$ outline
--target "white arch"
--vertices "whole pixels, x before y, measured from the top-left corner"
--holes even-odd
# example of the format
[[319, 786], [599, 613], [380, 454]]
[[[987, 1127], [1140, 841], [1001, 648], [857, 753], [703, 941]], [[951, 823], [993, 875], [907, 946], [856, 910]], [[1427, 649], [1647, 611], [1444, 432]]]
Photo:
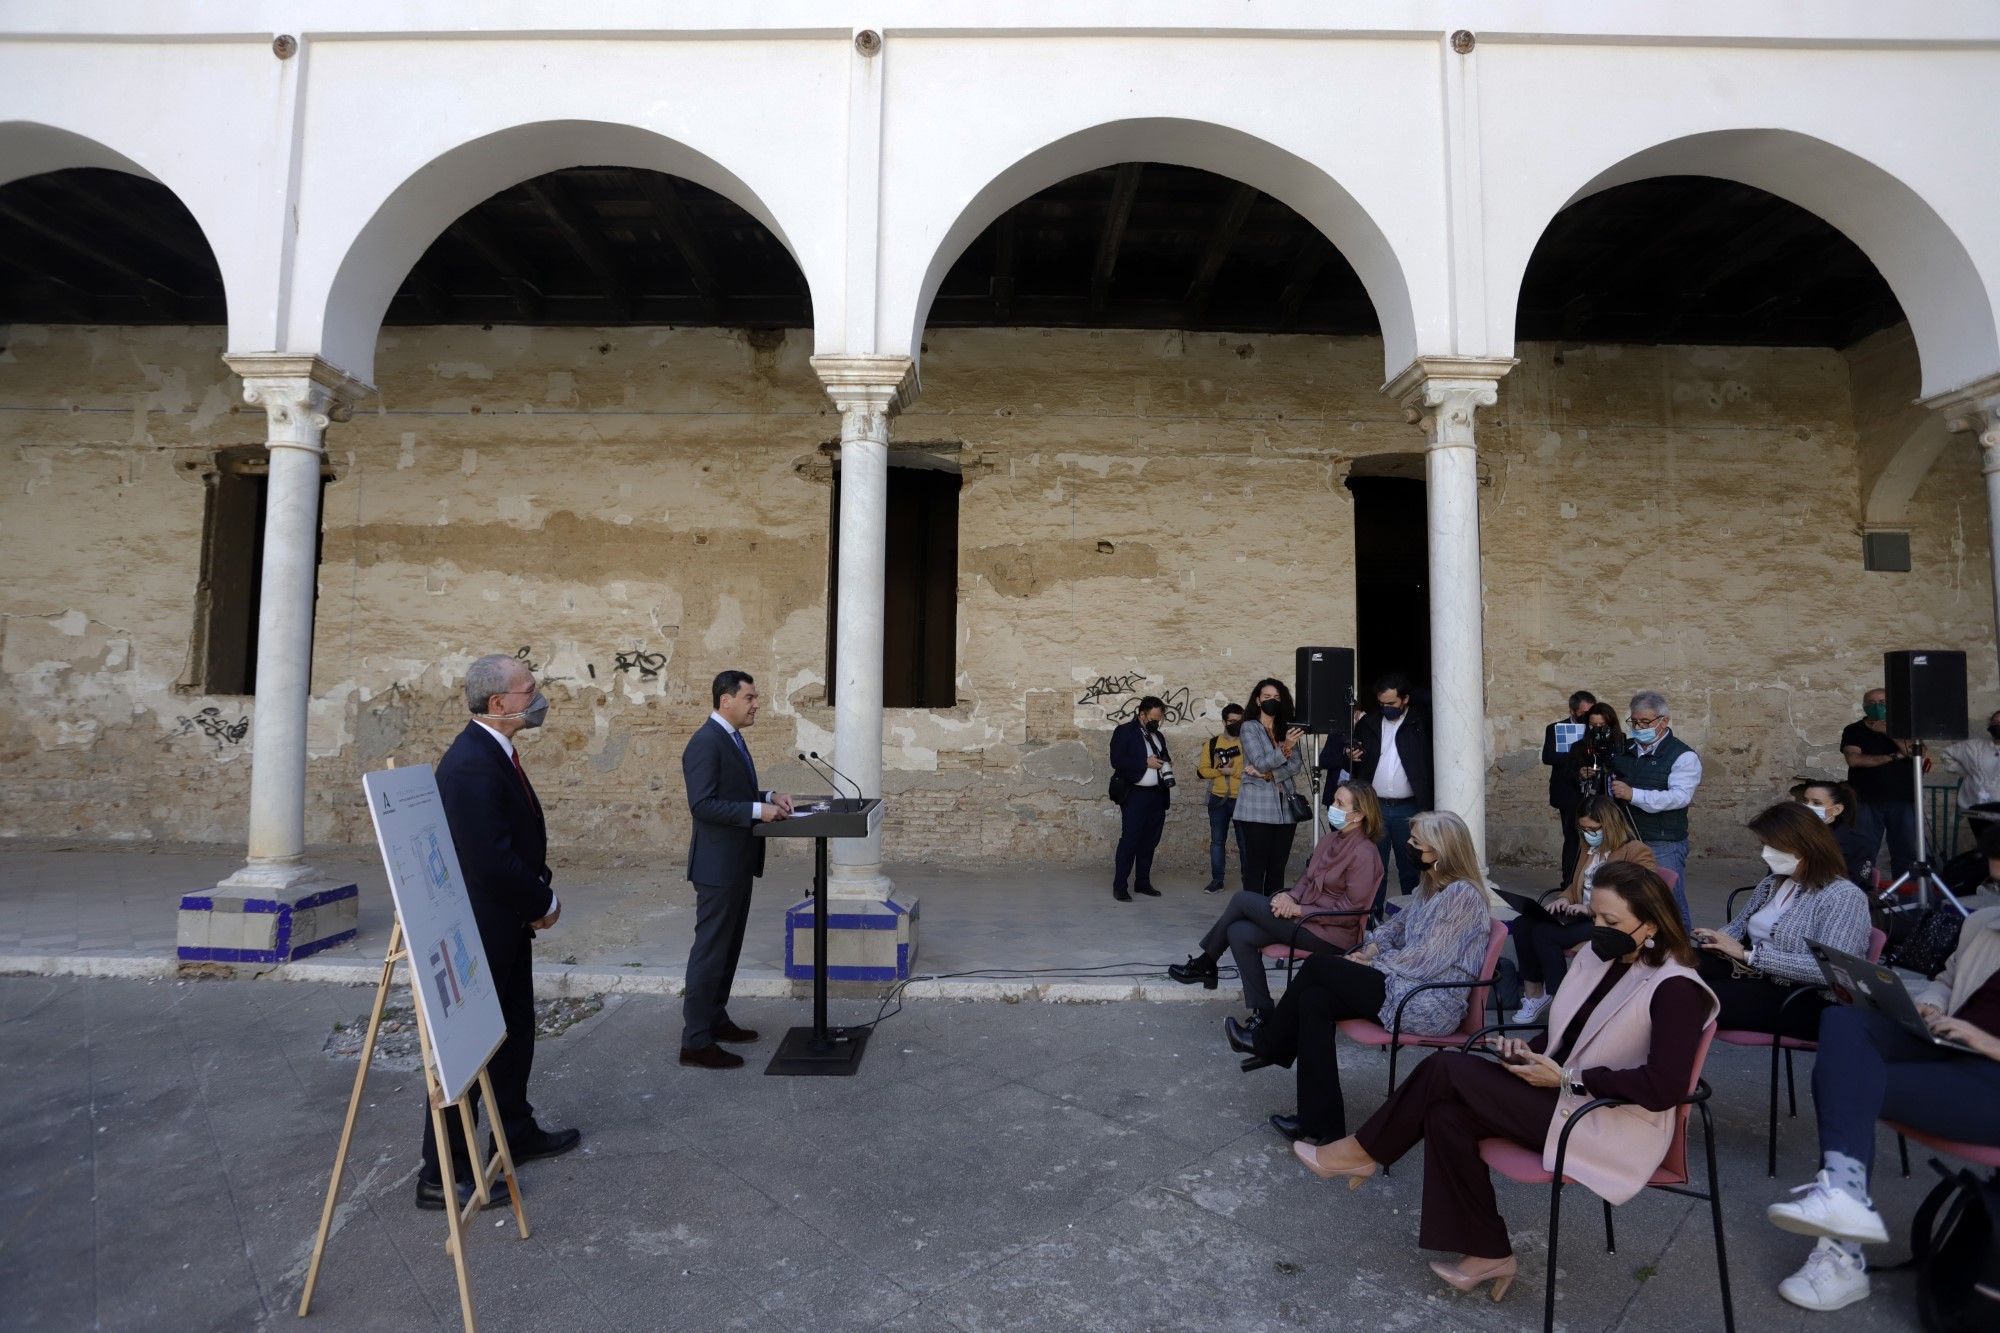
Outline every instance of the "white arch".
[[1980, 270], [1960, 238], [1918, 192], [1875, 163], [1819, 137], [1782, 128], [1739, 128], [1696, 133], [1647, 146], [1611, 162], [1572, 159], [1578, 169], [1543, 195], [1539, 228], [1492, 236], [1489, 257], [1493, 315], [1503, 346], [1512, 347], [1521, 283], [1533, 251], [1558, 211], [1598, 192], [1638, 180], [1669, 175], [1711, 176], [1759, 188], [1810, 211], [1843, 233], [1873, 262], [1900, 302], [1918, 347], [1925, 395], [1941, 393], [2000, 368], [2000, 333]]
[[1418, 355], [1419, 323], [1403, 257], [1375, 218], [1322, 167], [1249, 132], [1205, 121], [1151, 116], [1102, 123], [1049, 142], [1009, 165], [965, 202], [928, 257], [921, 280], [899, 299], [892, 285], [884, 313], [884, 328], [909, 334], [905, 349], [915, 355], [933, 298], [952, 265], [977, 236], [1008, 209], [1036, 193], [1077, 174], [1125, 162], [1158, 162], [1203, 169], [1247, 184], [1291, 207], [1325, 235], [1355, 269], [1376, 310], [1384, 341], [1385, 378], [1409, 364]]
[[321, 356], [364, 381], [373, 381], [375, 343], [391, 300], [422, 253], [453, 221], [493, 194], [548, 172], [575, 166], [616, 166], [661, 172], [690, 180], [733, 200], [770, 229], [804, 273], [818, 328], [827, 327], [827, 311], [840, 308], [835, 274], [801, 254], [778, 217], [749, 185], [714, 159], [658, 132], [630, 124], [581, 120], [553, 120], [514, 125], [457, 145], [419, 166], [392, 186], [341, 253], [337, 267], [322, 268], [323, 286], [309, 270], [302, 275], [298, 309], [308, 321], [318, 312], [319, 327], [308, 335]]

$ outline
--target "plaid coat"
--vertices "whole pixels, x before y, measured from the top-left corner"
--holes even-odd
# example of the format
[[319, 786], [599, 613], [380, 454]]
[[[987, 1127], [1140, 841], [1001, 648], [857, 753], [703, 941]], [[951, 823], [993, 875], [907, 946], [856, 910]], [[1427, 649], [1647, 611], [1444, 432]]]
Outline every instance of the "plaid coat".
[[1283, 794], [1293, 790], [1293, 777], [1303, 769], [1303, 762], [1296, 750], [1288, 759], [1260, 722], [1247, 722], [1241, 734], [1244, 764], [1270, 775], [1270, 781], [1256, 780], [1244, 774], [1234, 816], [1237, 821], [1268, 824], [1290, 824], [1294, 822], [1285, 805]]

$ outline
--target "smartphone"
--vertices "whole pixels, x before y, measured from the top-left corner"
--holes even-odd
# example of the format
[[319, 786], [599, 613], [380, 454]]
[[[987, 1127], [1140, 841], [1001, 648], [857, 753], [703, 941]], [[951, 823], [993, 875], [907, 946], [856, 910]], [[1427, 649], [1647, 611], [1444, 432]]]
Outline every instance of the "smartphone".
[[1533, 1062], [1528, 1055], [1521, 1053], [1505, 1054], [1501, 1058], [1503, 1063], [1510, 1065], [1526, 1065]]

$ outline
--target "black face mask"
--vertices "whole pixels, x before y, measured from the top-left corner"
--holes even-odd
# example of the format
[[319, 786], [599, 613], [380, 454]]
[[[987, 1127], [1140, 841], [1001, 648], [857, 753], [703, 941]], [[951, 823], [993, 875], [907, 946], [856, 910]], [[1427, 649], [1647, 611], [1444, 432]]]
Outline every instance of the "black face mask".
[[1156, 720], [1151, 720], [1144, 723], [1144, 728], [1149, 732], [1157, 734], [1159, 732], [1161, 724]]
[[1268, 699], [1260, 702], [1258, 706], [1261, 714], [1266, 717], [1276, 718], [1280, 712], [1280, 704], [1278, 700]]
[[1406, 711], [1402, 706], [1386, 706], [1381, 706], [1381, 716], [1388, 721], [1394, 721], [1400, 719]]
[[1243, 725], [1241, 720], [1230, 721], [1225, 723], [1225, 730], [1227, 734], [1233, 737], [1239, 735]]
[[2000, 724], [1990, 724], [1988, 728], [1989, 735], [1996, 741], [2000, 741]]
[[1637, 941], [1628, 933], [1609, 926], [1594, 926], [1588, 941], [1593, 951], [1602, 961], [1611, 962], [1624, 958], [1638, 948]]

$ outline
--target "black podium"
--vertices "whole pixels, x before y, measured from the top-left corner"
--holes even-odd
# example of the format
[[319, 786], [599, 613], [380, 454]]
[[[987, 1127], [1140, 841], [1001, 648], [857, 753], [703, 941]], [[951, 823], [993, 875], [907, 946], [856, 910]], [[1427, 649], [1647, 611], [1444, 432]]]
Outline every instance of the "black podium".
[[857, 1072], [870, 1029], [831, 1029], [828, 1025], [828, 930], [827, 839], [867, 837], [881, 824], [881, 798], [795, 797], [795, 813], [787, 819], [758, 823], [753, 828], [754, 836], [766, 838], [811, 838], [815, 841], [813, 891], [814, 903], [813, 1024], [789, 1029], [765, 1071], [766, 1075], [851, 1075]]

